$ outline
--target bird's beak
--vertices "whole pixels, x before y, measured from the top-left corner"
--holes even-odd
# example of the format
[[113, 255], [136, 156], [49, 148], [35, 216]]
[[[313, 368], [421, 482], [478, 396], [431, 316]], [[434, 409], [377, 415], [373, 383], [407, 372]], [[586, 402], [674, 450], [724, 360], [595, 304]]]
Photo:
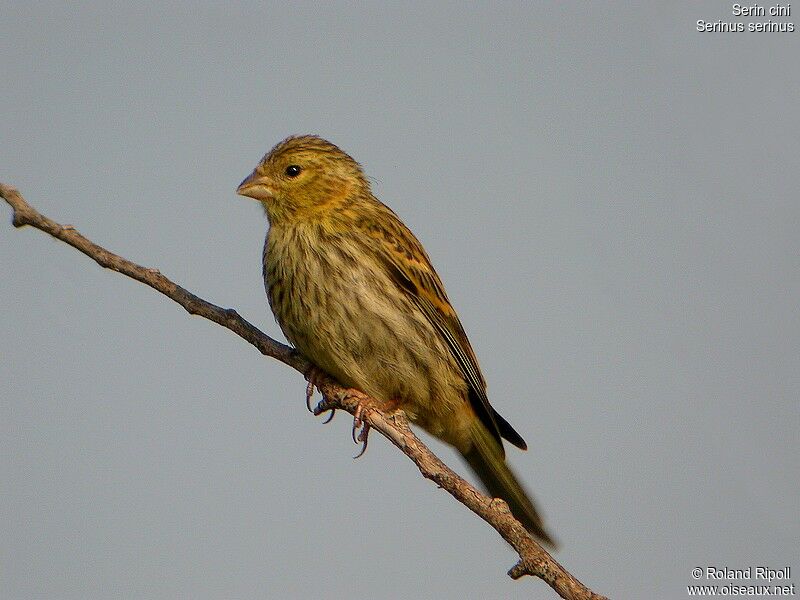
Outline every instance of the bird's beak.
[[236, 191], [240, 195], [252, 198], [260, 201], [267, 200], [274, 198], [274, 188], [270, 185], [270, 181], [266, 177], [262, 177], [257, 171], [253, 171], [250, 175], [241, 182]]

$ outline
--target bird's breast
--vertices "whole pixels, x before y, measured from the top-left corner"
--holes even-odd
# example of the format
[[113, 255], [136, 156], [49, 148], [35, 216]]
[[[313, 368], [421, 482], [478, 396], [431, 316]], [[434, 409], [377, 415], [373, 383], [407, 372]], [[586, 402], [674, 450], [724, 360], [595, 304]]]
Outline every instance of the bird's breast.
[[277, 229], [273, 227], [267, 237], [264, 254], [264, 277], [271, 308], [285, 335], [294, 346], [315, 364], [338, 379], [344, 385], [357, 388], [381, 400], [409, 403], [411, 411], [421, 414], [432, 404], [443, 410], [450, 403], [462, 400], [465, 384], [444, 343], [428, 320], [384, 270], [379, 260], [357, 241], [344, 236], [330, 235], [312, 227], [298, 227]]

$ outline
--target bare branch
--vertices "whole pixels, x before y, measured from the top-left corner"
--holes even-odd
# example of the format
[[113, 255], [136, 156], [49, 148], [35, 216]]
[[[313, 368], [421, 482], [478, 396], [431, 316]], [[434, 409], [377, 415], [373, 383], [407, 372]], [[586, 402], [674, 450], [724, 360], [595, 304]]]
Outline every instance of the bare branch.
[[[561, 597], [568, 600], [607, 600], [583, 585], [544, 550], [514, 517], [504, 501], [487, 497], [451, 470], [414, 435], [403, 412], [383, 413], [380, 403], [356, 390], [343, 388], [331, 379], [314, 376], [314, 381], [324, 397], [315, 410], [316, 415], [332, 409], [341, 409], [353, 414], [360, 403], [362, 420], [382, 434], [415, 463], [424, 477], [433, 481], [494, 528], [519, 554], [519, 560], [508, 574], [514, 579], [529, 575], [541, 578]], [[257, 348], [262, 354], [275, 358], [309, 377], [312, 365], [291, 348], [271, 338], [243, 318], [234, 309], [224, 309], [202, 299], [163, 276], [158, 270], [137, 265], [95, 244], [80, 234], [74, 227], [57, 223], [38, 212], [26, 202], [16, 189], [0, 183], [0, 194], [13, 209], [13, 226], [18, 227], [29, 225], [41, 230], [79, 250], [104, 267], [126, 275], [149, 286], [183, 306], [191, 314], [201, 316], [229, 329]]]

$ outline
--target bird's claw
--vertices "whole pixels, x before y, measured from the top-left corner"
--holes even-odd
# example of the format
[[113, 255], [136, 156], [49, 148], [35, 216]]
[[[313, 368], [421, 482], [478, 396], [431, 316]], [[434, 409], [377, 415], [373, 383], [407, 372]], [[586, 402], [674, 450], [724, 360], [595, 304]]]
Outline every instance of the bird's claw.
[[331, 414], [328, 417], [322, 424], [328, 424], [333, 418], [336, 412], [336, 408], [332, 408], [327, 406], [325, 399], [323, 398], [312, 410], [312, 414], [315, 416], [319, 416], [325, 413], [330, 411]]
[[311, 405], [311, 401], [314, 395], [315, 387], [318, 389], [318, 385], [325, 376], [323, 372], [315, 366], [311, 366], [305, 375], [308, 382], [306, 389], [306, 404], [308, 411], [317, 416], [322, 413], [316, 411]]
[[[368, 436], [370, 429], [370, 425], [364, 421], [361, 417], [363, 410], [363, 405], [359, 403], [356, 408], [354, 416], [352, 432], [352, 437], [355, 444], [364, 443], [359, 453], [353, 458], [355, 459], [360, 458], [366, 451], [368, 443]], [[362, 431], [358, 432], [359, 428]]]
[[314, 389], [315, 387], [312, 381], [310, 377], [306, 389], [306, 405], [308, 410], [313, 413], [315, 412], [311, 405], [311, 401], [313, 397], [314, 393]]
[[324, 398], [316, 407], [312, 407], [311, 399], [312, 400], [316, 387], [318, 390], [318, 385], [325, 376], [324, 372], [313, 366], [309, 369], [306, 375], [308, 382], [306, 389], [306, 405], [308, 410], [315, 416], [319, 416], [330, 410], [330, 414], [322, 424], [328, 424], [334, 417], [336, 410], [335, 408], [323, 408]]
[[[322, 424], [326, 424], [330, 423], [335, 415], [336, 409], [332, 408], [328, 410], [330, 410], [330, 414], [327, 419]], [[320, 414], [322, 414], [321, 411]]]

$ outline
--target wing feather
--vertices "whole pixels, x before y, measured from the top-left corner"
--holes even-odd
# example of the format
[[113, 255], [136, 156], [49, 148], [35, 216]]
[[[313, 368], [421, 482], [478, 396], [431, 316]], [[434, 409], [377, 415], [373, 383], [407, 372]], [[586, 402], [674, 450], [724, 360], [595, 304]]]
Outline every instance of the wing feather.
[[[362, 226], [362, 240], [368, 243], [382, 261], [387, 272], [399, 288], [403, 290], [427, 318], [438, 333], [442, 336], [468, 384], [470, 401], [479, 418], [496, 439], [500, 442], [501, 432], [496, 413], [490, 404], [486, 392], [486, 383], [478, 365], [477, 359], [456, 313], [448, 299], [443, 285], [422, 246], [410, 231], [388, 207], [381, 205], [387, 212], [381, 216], [381, 226]], [[503, 429], [511, 429], [512, 442], [518, 445], [517, 440], [524, 444], [521, 437], [503, 420]]]

